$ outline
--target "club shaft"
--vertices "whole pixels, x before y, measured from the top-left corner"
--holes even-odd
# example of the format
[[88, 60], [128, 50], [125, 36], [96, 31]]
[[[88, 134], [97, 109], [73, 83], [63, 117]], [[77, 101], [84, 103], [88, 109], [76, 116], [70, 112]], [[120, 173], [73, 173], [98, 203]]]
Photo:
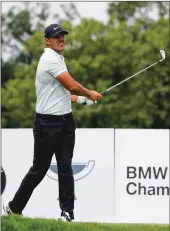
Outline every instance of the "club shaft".
[[162, 59], [158, 61], [149, 66], [142, 70], [129, 77], [122, 81], [113, 86], [106, 90], [100, 93], [103, 95], [105, 93], [118, 86], [124, 82], [125, 82], [139, 74], [150, 68], [155, 65], [159, 62], [160, 62], [164, 59]]
[[[118, 86], [124, 82], [125, 82], [139, 74], [150, 68], [155, 65], [159, 62], [163, 61], [165, 58], [166, 57], [162, 57], [162, 59], [145, 68], [131, 76], [120, 82], [113, 86], [102, 92], [101, 91], [101, 95], [102, 95], [114, 88]], [[86, 102], [85, 102], [81, 105], [86, 105]]]

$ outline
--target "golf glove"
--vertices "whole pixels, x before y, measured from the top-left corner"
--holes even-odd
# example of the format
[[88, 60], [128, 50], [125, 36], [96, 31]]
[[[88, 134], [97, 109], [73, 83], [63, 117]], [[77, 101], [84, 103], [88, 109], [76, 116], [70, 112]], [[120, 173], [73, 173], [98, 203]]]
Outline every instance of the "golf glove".
[[94, 101], [90, 100], [86, 97], [82, 96], [78, 96], [77, 103], [79, 104], [83, 104], [85, 101], [87, 106], [91, 105], [95, 103], [97, 103], [97, 101], [93, 102]]

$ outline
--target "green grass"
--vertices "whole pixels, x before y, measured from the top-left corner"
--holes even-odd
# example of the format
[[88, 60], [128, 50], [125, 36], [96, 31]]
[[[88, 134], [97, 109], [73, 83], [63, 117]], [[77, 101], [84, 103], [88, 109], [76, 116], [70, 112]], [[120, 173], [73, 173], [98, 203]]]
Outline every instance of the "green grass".
[[169, 231], [169, 225], [144, 224], [113, 224], [93, 223], [85, 223], [69, 222], [65, 222], [59, 221], [52, 219], [38, 219], [26, 218], [19, 216], [15, 215], [11, 215], [9, 216], [2, 216], [1, 221], [1, 225], [2, 231]]

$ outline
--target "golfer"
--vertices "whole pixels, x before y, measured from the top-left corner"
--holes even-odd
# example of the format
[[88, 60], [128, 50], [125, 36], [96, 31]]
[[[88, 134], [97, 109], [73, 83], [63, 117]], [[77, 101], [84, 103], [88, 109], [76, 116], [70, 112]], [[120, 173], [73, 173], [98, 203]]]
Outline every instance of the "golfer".
[[44, 52], [41, 56], [37, 67], [35, 84], [36, 88], [36, 112], [33, 130], [34, 140], [34, 153], [33, 164], [26, 175], [23, 179], [19, 188], [11, 201], [6, 201], [3, 205], [4, 212], [7, 214], [21, 214], [33, 192], [36, 187], [42, 180], [48, 171], [53, 155], [55, 155], [58, 168], [59, 190], [59, 203], [61, 210], [61, 215], [60, 219], [70, 221], [74, 219], [74, 181], [72, 169], [72, 161], [75, 142], [75, 133], [76, 125], [72, 113], [71, 102], [81, 104], [85, 102], [87, 106], [92, 104], [100, 99], [102, 95], [97, 92], [85, 88], [71, 77], [68, 72], [62, 53], [64, 51], [65, 45], [64, 36], [68, 34], [59, 24], [51, 24], [45, 28], [44, 34], [46, 47]]

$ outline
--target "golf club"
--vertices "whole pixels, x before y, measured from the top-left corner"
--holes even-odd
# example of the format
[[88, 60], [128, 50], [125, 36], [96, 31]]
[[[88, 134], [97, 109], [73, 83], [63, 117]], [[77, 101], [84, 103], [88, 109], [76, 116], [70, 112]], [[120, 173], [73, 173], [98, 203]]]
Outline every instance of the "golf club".
[[[162, 59], [160, 59], [160, 60], [145, 68], [133, 75], [120, 82], [104, 91], [99, 94], [103, 95], [112, 89], [118, 86], [124, 82], [125, 82], [139, 74], [150, 68], [158, 63], [163, 61], [165, 58], [165, 51], [161, 50], [160, 51], [160, 52]], [[81, 105], [86, 105], [86, 102], [85, 102]]]

